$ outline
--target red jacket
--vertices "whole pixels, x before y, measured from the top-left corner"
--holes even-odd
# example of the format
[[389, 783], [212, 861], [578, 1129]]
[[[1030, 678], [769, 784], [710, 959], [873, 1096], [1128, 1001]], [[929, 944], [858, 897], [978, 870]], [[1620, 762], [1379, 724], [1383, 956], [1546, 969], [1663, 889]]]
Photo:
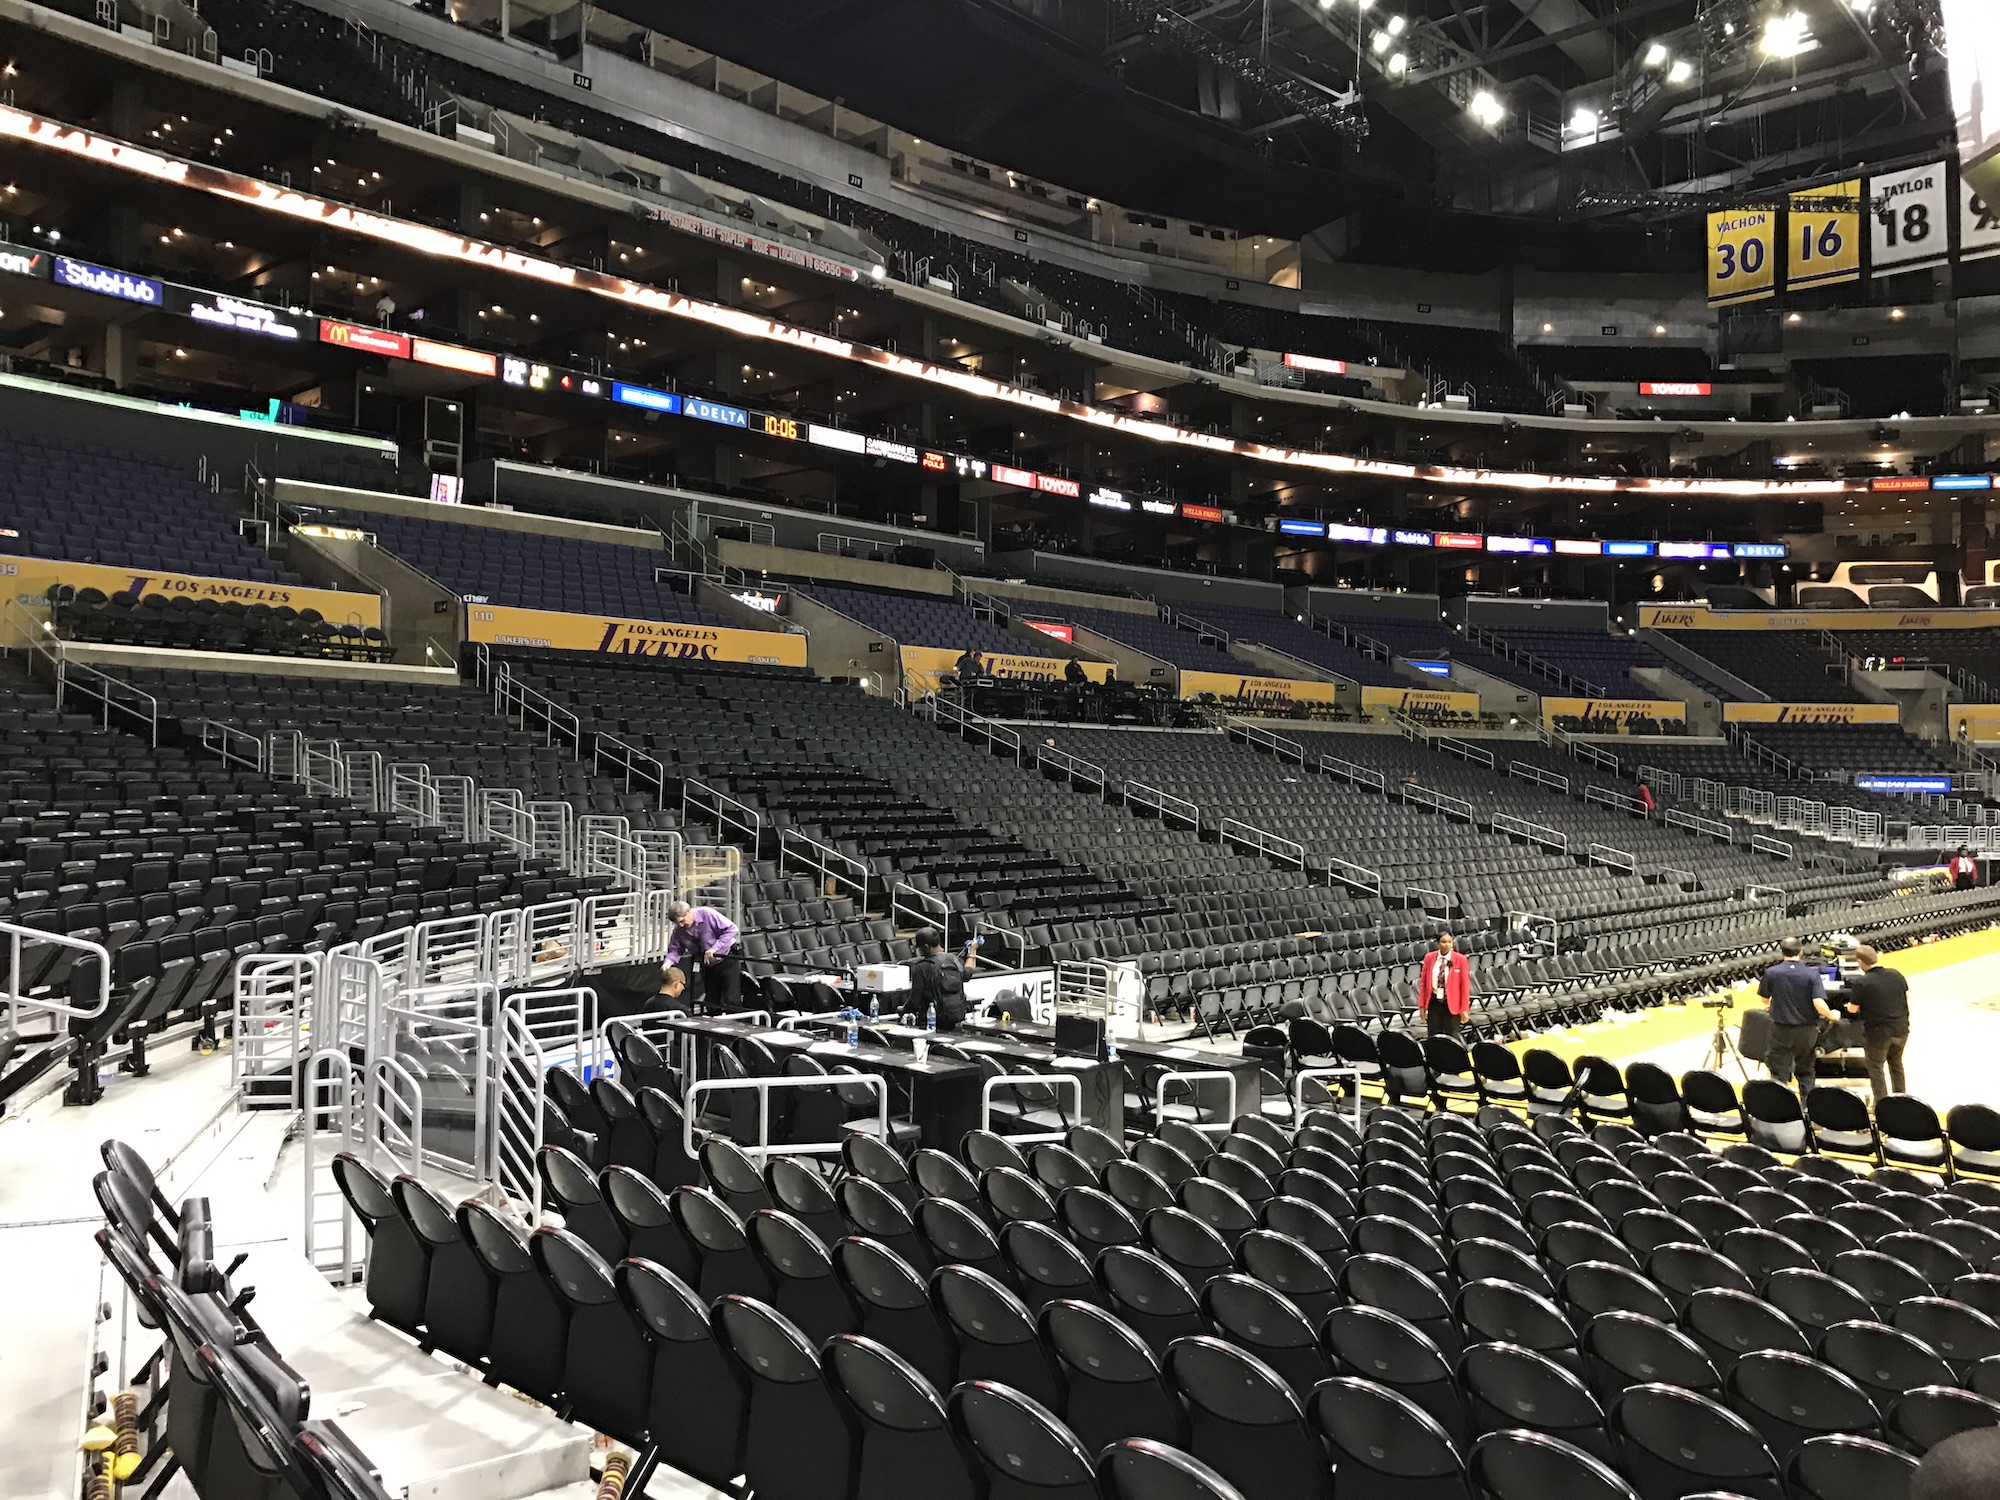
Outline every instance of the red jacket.
[[[1470, 1011], [1470, 965], [1465, 953], [1454, 951], [1449, 957], [1449, 967], [1445, 982], [1445, 996], [1448, 1009], [1453, 1015], [1463, 1016]], [[1423, 956], [1420, 978], [1419, 1009], [1426, 1009], [1431, 1002], [1437, 962], [1442, 955], [1434, 949]]]

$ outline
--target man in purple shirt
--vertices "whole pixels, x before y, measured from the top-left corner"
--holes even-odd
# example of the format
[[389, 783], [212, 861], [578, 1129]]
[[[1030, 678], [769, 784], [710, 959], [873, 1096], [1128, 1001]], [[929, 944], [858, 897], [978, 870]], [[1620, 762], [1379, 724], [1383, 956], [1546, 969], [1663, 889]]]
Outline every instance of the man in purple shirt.
[[672, 902], [667, 911], [674, 930], [670, 936], [665, 964], [688, 971], [699, 965], [703, 983], [703, 1006], [711, 1012], [728, 1013], [740, 1008], [741, 958], [736, 949], [740, 929], [719, 911], [707, 906], [693, 906], [683, 901]]

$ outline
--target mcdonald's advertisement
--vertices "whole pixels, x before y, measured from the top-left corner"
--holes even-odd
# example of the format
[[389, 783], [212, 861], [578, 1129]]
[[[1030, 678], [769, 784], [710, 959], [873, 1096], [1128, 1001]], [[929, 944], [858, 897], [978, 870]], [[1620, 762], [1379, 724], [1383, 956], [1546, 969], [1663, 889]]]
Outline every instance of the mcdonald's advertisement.
[[1476, 693], [1414, 688], [1406, 689], [1363, 685], [1361, 689], [1361, 704], [1364, 709], [1385, 708], [1407, 713], [1444, 712], [1477, 715], [1481, 702]]
[[[905, 692], [918, 696], [938, 690], [943, 674], [954, 671], [962, 651], [937, 647], [903, 646], [900, 650]], [[1061, 680], [1069, 659], [1026, 654], [975, 652], [983, 671], [991, 677], [1040, 680]], [[1089, 681], [1103, 683], [1112, 672], [1111, 664], [1084, 660], [1082, 664]]]
[[1678, 700], [1617, 700], [1574, 697], [1544, 696], [1541, 700], [1544, 725], [1552, 725], [1559, 716], [1583, 719], [1608, 719], [1623, 725], [1634, 719], [1650, 719], [1664, 721], [1685, 721], [1687, 704]]
[[106, 595], [162, 595], [170, 600], [182, 598], [316, 611], [330, 623], [380, 627], [381, 602], [378, 594], [305, 587], [271, 582], [157, 572], [63, 560], [0, 556], [0, 577], [9, 580], [9, 591], [26, 604], [43, 603], [49, 587], [58, 583], [80, 590], [95, 589]]
[[1187, 700], [1204, 693], [1228, 700], [1248, 700], [1268, 704], [1306, 702], [1336, 702], [1338, 685], [1333, 683], [1269, 677], [1251, 676], [1183, 669], [1180, 673], [1180, 697]]
[[760, 631], [597, 616], [489, 605], [466, 605], [466, 636], [467, 642], [610, 654], [802, 667], [808, 663], [805, 636], [777, 631]]
[[1900, 709], [1895, 704], [1733, 702], [1722, 705], [1724, 723], [1816, 725], [1899, 724]]

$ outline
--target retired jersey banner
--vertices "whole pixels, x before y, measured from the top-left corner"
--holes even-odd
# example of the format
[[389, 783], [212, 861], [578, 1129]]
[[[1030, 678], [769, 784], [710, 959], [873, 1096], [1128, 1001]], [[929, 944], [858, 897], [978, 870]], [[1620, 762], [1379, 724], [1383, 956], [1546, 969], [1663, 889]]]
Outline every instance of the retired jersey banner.
[[1478, 694], [1438, 689], [1380, 687], [1363, 685], [1361, 689], [1361, 704], [1363, 709], [1384, 708], [1407, 713], [1444, 712], [1477, 715], [1480, 706]]
[[1950, 251], [1948, 182], [1950, 170], [1943, 161], [1869, 178], [1871, 274], [1895, 272], [1943, 261]]
[[557, 650], [802, 667], [807, 666], [807, 643], [804, 634], [713, 627], [672, 622], [603, 617], [501, 606], [470, 604], [466, 606], [466, 641]]
[[1900, 723], [1900, 709], [1894, 704], [1732, 702], [1723, 704], [1723, 719], [1725, 723], [1811, 725], [1895, 724]]
[[295, 586], [279, 583], [147, 571], [61, 560], [0, 556], [0, 574], [23, 603], [43, 603], [48, 588], [57, 582], [81, 590], [93, 587], [107, 596], [160, 594], [170, 599], [185, 598], [317, 611], [325, 621], [379, 628], [382, 620], [379, 594]]
[[1789, 200], [1787, 234], [1787, 290], [1800, 289], [1859, 280], [1861, 261], [1860, 181], [1855, 179], [1826, 185], [1793, 194]]
[[1541, 705], [1545, 727], [1552, 726], [1556, 718], [1609, 719], [1623, 725], [1634, 719], [1685, 721], [1686, 704], [1678, 700], [1621, 700], [1544, 696]]
[[[900, 651], [905, 692], [917, 695], [937, 691], [943, 674], [954, 671], [962, 651], [949, 648], [903, 646]], [[1026, 654], [975, 652], [983, 671], [992, 677], [1050, 681], [1063, 679], [1069, 659]], [[1081, 664], [1090, 682], [1102, 683], [1113, 669], [1109, 663], [1085, 661]]]
[[1959, 254], [1962, 261], [2000, 253], [2000, 212], [1983, 197], [1969, 180], [1961, 178], [1960, 187]]
[[1712, 213], [1708, 217], [1708, 301], [1711, 306], [1722, 306], [1771, 297], [1775, 290], [1775, 240], [1778, 216], [1773, 209], [1749, 209]]
[[1286, 702], [1335, 702], [1339, 689], [1337, 683], [1222, 673], [1185, 669], [1180, 672], [1180, 697], [1187, 700], [1205, 692], [1226, 700], [1248, 699], [1268, 704]]
[[1810, 630], [1853, 631], [1912, 630], [2000, 630], [2000, 611], [1978, 608], [1940, 608], [1932, 610], [1861, 610], [1717, 611], [1702, 605], [1642, 605], [1637, 608], [1639, 627], [1664, 630], [1794, 631]]

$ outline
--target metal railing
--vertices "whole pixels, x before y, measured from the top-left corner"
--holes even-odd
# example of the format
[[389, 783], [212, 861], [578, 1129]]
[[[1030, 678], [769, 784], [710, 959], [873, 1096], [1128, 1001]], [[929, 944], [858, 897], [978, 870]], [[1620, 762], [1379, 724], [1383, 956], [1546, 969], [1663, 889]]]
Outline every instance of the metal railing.
[[1323, 754], [1317, 759], [1316, 766], [1320, 772], [1378, 792], [1386, 791], [1386, 777], [1380, 770], [1360, 765], [1342, 758]]
[[1662, 814], [1662, 820], [1665, 824], [1678, 827], [1713, 838], [1720, 842], [1731, 843], [1735, 841], [1735, 832], [1728, 824], [1689, 813], [1679, 809], [1669, 808]]
[[1023, 757], [1023, 738], [1017, 730], [980, 715], [933, 692], [921, 701], [930, 707], [934, 722], [955, 729], [964, 739], [976, 735], [991, 747], [1008, 753], [1019, 762]]
[[1589, 864], [1602, 865], [1632, 873], [1637, 872], [1637, 859], [1634, 854], [1592, 841], [1587, 847], [1587, 859]]
[[1336, 856], [1329, 856], [1328, 871], [1329, 882], [1341, 884], [1362, 892], [1380, 897], [1383, 887], [1383, 877], [1379, 872], [1342, 859]]
[[900, 930], [906, 927], [913, 930], [933, 925], [943, 935], [946, 947], [950, 948], [952, 911], [947, 901], [936, 893], [923, 890], [903, 881], [898, 881], [890, 887], [890, 917]]
[[864, 861], [812, 838], [796, 828], [786, 828], [780, 832], [778, 857], [781, 872], [790, 873], [795, 869], [812, 872], [818, 876], [818, 891], [821, 896], [851, 895], [862, 910], [867, 908], [873, 872]]
[[1221, 842], [1254, 850], [1265, 857], [1302, 870], [1307, 869], [1306, 852], [1303, 845], [1236, 819], [1225, 817], [1219, 821], [1217, 832]]
[[1511, 759], [1506, 769], [1508, 775], [1533, 782], [1558, 792], [1567, 796], [1571, 790], [1569, 778], [1526, 762]]
[[540, 730], [548, 746], [567, 745], [573, 758], [582, 759], [582, 728], [580, 718], [573, 710], [516, 677], [510, 664], [503, 663], [492, 674], [495, 709], [510, 722], [527, 731]]
[[1559, 852], [1567, 853], [1569, 846], [1568, 836], [1559, 830], [1507, 813], [1496, 812], [1491, 815], [1490, 826], [1494, 831], [1524, 839]]
[[[741, 842], [754, 858], [762, 848], [763, 814], [748, 804], [690, 777], [683, 782], [682, 823], [705, 821], [716, 827], [727, 842]], [[728, 839], [730, 833], [739, 834], [739, 839]]]
[[[1047, 1091], [1051, 1099], [1065, 1087], [1071, 1092], [1076, 1117], [1083, 1114], [1082, 1081], [1074, 1074], [1013, 1073], [990, 1077], [983, 1081], [981, 1095], [981, 1129], [992, 1131], [994, 1124], [994, 1094], [1003, 1089], [1016, 1093], [1016, 1105], [1026, 1112], [1038, 1107], [1029, 1100], [1020, 1097], [1018, 1091], [1024, 1087], [1038, 1091]], [[1017, 1143], [1038, 1143], [1063, 1142], [1069, 1132], [1064, 1129], [1051, 1132], [1008, 1132], [1007, 1139]]]
[[1104, 767], [1045, 744], [1037, 744], [1035, 748], [1035, 765], [1052, 769], [1070, 784], [1073, 789], [1093, 787], [1099, 800], [1105, 800], [1109, 791], [1109, 777]]
[[1128, 810], [1150, 813], [1163, 821], [1174, 820], [1185, 824], [1187, 828], [1199, 830], [1200, 825], [1200, 808], [1194, 803], [1142, 782], [1129, 781], [1124, 784], [1123, 799]]
[[[1165, 1120], [1168, 1091], [1184, 1089], [1194, 1095], [1195, 1102], [1191, 1107], [1196, 1117], [1189, 1123], [1206, 1132], [1228, 1132], [1238, 1114], [1238, 1085], [1235, 1073], [1219, 1070], [1164, 1070], [1155, 1076], [1154, 1110], [1156, 1120]], [[1201, 1083], [1223, 1082], [1226, 1086], [1228, 1102], [1216, 1120], [1206, 1121], [1201, 1120]]]
[[1456, 818], [1469, 824], [1475, 821], [1474, 808], [1469, 801], [1426, 787], [1413, 779], [1394, 784], [1392, 794], [1407, 802], [1428, 806], [1449, 818]]
[[[771, 1093], [780, 1090], [818, 1089], [834, 1092], [851, 1088], [865, 1088], [875, 1097], [877, 1139], [890, 1141], [888, 1083], [882, 1076], [862, 1072], [806, 1076], [758, 1077], [697, 1080], [687, 1088], [683, 1110], [683, 1148], [692, 1160], [709, 1133], [695, 1128], [705, 1096], [753, 1093], [757, 1100], [757, 1132], [752, 1142], [736, 1141], [739, 1150], [756, 1160], [771, 1155], [839, 1155], [845, 1132], [836, 1129], [831, 1140], [812, 1142], [771, 1140]], [[1062, 1132], [1053, 1136], [1009, 1137], [1018, 1140], [1063, 1139]]]
[[1230, 725], [1228, 731], [1228, 738], [1238, 738], [1251, 746], [1265, 750], [1282, 760], [1288, 760], [1302, 766], [1307, 764], [1307, 754], [1303, 743], [1286, 736], [1282, 736], [1262, 727], [1250, 725]]
[[619, 780], [627, 794], [643, 787], [652, 791], [656, 808], [665, 808], [670, 780], [664, 764], [654, 757], [605, 732], [594, 733], [591, 744], [591, 761], [594, 772]]
[[237, 765], [258, 773], [263, 773], [267, 762], [266, 744], [259, 736], [214, 719], [203, 719], [200, 725], [200, 743], [203, 749], [215, 755], [227, 765]]
[[1792, 859], [1795, 854], [1794, 846], [1790, 843], [1759, 834], [1753, 834], [1748, 842], [1754, 851], [1786, 859]]
[[1622, 812], [1646, 816], [1648, 811], [1645, 804], [1635, 797], [1607, 789], [1594, 786], [1585, 789], [1584, 798], [1586, 802], [1607, 807]]

